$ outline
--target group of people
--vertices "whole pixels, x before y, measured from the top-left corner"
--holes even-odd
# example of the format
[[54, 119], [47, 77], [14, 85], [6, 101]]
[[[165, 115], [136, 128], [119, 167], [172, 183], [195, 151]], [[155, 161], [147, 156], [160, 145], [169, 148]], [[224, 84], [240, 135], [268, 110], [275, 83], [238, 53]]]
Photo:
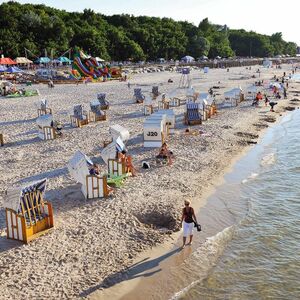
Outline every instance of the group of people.
[[[270, 101], [267, 95], [265, 94], [264, 93], [264, 97], [261, 92], [258, 92], [256, 95], [256, 96], [252, 103], [252, 106], [257, 106], [259, 105], [259, 101], [263, 100], [263, 98], [265, 99], [264, 102], [266, 107], [269, 103], [270, 109], [271, 110], [269, 111], [274, 112], [274, 106], [278, 104], [276, 103], [278, 102]], [[279, 95], [279, 99], [281, 98], [280, 93]], [[274, 97], [277, 99], [278, 99], [276, 96]]]

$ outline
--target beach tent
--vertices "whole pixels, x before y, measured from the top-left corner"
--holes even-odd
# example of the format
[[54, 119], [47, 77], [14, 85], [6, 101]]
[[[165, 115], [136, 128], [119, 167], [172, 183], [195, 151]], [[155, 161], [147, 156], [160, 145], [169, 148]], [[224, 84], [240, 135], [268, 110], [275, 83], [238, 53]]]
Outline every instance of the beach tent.
[[21, 73], [24, 71], [20, 69], [21, 68], [15, 67], [8, 67], [6, 71], [8, 73]]
[[6, 72], [7, 71], [7, 67], [6, 67], [2, 65], [0, 65], [0, 72]]
[[46, 57], [42, 57], [38, 58], [35, 62], [35, 63], [42, 64], [46, 64], [50, 62], [51, 61], [50, 58]]
[[34, 62], [30, 60], [25, 57], [17, 57], [15, 60], [16, 63], [19, 64], [31, 64]]
[[0, 58], [0, 65], [13, 65], [18, 64], [10, 58]]
[[66, 57], [62, 57], [64, 56], [60, 57], [56, 60], [58, 60], [58, 62], [64, 63], [71, 64], [71, 60]]
[[201, 60], [207, 60], [208, 58], [208, 57], [204, 55], [199, 58]]
[[182, 61], [186, 63], [189, 63], [195, 61], [195, 59], [191, 56], [185, 56], [181, 58], [181, 62]]

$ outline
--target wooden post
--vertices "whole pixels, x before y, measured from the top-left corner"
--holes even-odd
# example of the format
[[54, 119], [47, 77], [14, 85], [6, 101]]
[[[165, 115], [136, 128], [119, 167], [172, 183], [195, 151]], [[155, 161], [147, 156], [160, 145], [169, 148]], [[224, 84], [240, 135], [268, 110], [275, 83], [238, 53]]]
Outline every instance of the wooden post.
[[4, 146], [4, 143], [3, 134], [0, 134], [0, 146]]

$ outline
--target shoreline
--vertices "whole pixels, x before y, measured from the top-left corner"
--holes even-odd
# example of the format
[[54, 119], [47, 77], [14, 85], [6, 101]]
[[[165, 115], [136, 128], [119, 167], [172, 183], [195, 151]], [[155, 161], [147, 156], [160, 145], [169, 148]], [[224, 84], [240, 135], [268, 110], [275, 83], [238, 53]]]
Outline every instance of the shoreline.
[[[108, 94], [111, 105], [108, 122], [88, 125], [80, 129], [66, 129], [63, 138], [47, 142], [36, 140], [35, 107], [38, 97], [29, 98], [23, 101], [1, 99], [4, 106], [2, 127], [4, 133], [8, 138], [9, 144], [0, 150], [5, 154], [0, 159], [1, 182], [3, 191], [14, 181], [33, 180], [45, 176], [49, 178], [47, 197], [53, 204], [55, 217], [55, 230], [28, 245], [23, 245], [5, 240], [5, 222], [3, 210], [0, 210], [0, 233], [1, 237], [0, 258], [0, 265], [5, 266], [4, 277], [0, 277], [0, 286], [6, 299], [26, 299], [36, 296], [36, 287], [40, 287], [45, 297], [56, 298], [94, 297], [96, 291], [108, 286], [112, 286], [131, 275], [127, 269], [143, 255], [152, 256], [156, 245], [162, 245], [161, 252], [165, 253], [165, 246], [171, 247], [178, 242], [180, 232], [166, 234], [164, 228], [170, 231], [177, 226], [183, 197], [199, 200], [191, 202], [196, 210], [206, 203], [204, 199], [209, 191], [213, 192], [218, 179], [222, 179], [225, 172], [241, 155], [249, 149], [247, 142], [254, 140], [247, 133], [261, 134], [264, 130], [255, 124], [271, 124], [263, 118], [273, 115], [268, 107], [252, 108], [247, 101], [234, 108], [220, 110], [218, 115], [200, 126], [193, 127], [205, 131], [204, 135], [187, 136], [184, 132], [185, 126], [179, 125], [170, 139], [169, 144], [176, 157], [173, 165], [160, 168], [155, 166], [147, 171], [140, 169], [137, 177], [129, 178], [121, 189], [117, 190], [114, 196], [105, 200], [84, 200], [79, 188], [65, 170], [66, 163], [78, 148], [99, 163], [99, 143], [109, 137], [108, 126], [114, 124], [121, 124], [129, 129], [131, 136], [128, 146], [134, 164], [140, 166], [143, 160], [151, 161], [158, 149], [144, 150], [141, 135], [144, 117], [141, 112], [142, 107], [132, 103], [132, 90], [125, 84], [113, 82], [106, 85], [72, 86], [58, 86], [51, 90], [41, 86], [42, 95], [48, 98], [57, 118], [69, 123], [69, 109], [80, 101], [87, 105], [100, 89]], [[239, 84], [235, 81], [231, 81], [231, 77], [246, 78], [240, 80], [245, 86], [253, 82], [250, 71], [243, 68], [232, 68], [229, 74], [224, 70], [213, 70], [207, 75], [193, 73], [195, 89], [203, 91], [222, 78], [219, 94]], [[180, 74], [147, 74], [135, 77], [131, 83], [147, 89], [158, 82], [161, 92], [168, 92], [180, 81]], [[264, 70], [261, 75], [270, 78], [273, 72], [283, 72], [283, 70]], [[134, 268], [137, 279], [145, 264]], [[184, 107], [175, 108], [177, 114], [183, 114]], [[173, 85], [165, 84], [170, 76], [174, 81]], [[288, 101], [281, 100], [282, 106], [287, 106]], [[30, 269], [36, 270], [34, 275], [30, 274]], [[4, 195], [0, 194], [0, 206]]]
[[[125, 279], [120, 282], [102, 290], [96, 291], [87, 297], [90, 300], [102, 300], [110, 298], [116, 300], [129, 300], [133, 299], [138, 300], [149, 299], [153, 299], [149, 286], [157, 286], [165, 277], [168, 269], [170, 269], [179, 265], [192, 254], [195, 249], [189, 251], [184, 257], [175, 260], [172, 256], [187, 249], [179, 249], [182, 242], [182, 230], [172, 234], [171, 240], [168, 240], [150, 249], [149, 249], [137, 256], [133, 263], [133, 266], [144, 261], [151, 261], [139, 268], [139, 277]], [[217, 190], [221, 186], [226, 182], [225, 177], [228, 174], [232, 173], [235, 166], [240, 160], [249, 154], [249, 153], [256, 145], [250, 147], [241, 148], [239, 152], [231, 158], [229, 165], [222, 170], [214, 179], [213, 177], [214, 184], [205, 189], [197, 201], [198, 202], [193, 201], [193, 206], [195, 209], [197, 217], [202, 209], [207, 203], [209, 206], [208, 200]], [[259, 136], [257, 142], [258, 145], [265, 136], [274, 126], [278, 125], [285, 116], [292, 112], [286, 111], [280, 112], [275, 121], [272, 125], [258, 132]], [[159, 266], [150, 262], [156, 260], [160, 260], [160, 265]], [[283, 108], [287, 105], [281, 102], [279, 107]], [[148, 278], [147, 272], [151, 273], [152, 280]]]

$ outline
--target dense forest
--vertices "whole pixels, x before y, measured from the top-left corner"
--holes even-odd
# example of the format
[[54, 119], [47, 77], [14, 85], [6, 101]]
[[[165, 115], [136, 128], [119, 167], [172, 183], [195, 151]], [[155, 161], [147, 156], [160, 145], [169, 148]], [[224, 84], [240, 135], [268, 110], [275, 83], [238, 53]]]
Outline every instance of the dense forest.
[[198, 26], [188, 22], [177, 21], [167, 18], [160, 18], [143, 16], [137, 17], [129, 15], [120, 15], [106, 16], [89, 9], [79, 12], [67, 12], [42, 5], [22, 4], [15, 2], [8, 2], [0, 5], [0, 51], [8, 57], [24, 56], [24, 48], [28, 49], [37, 56], [44, 54], [45, 49], [56, 57], [60, 56], [63, 52], [72, 47], [78, 46], [91, 55], [101, 57], [108, 60], [122, 61], [130, 59], [134, 61], [147, 60], [154, 60], [158, 58], [177, 59], [185, 55], [190, 55], [196, 58], [204, 55], [213, 58], [217, 56], [225, 57], [242, 56], [262, 57], [283, 54], [296, 55], [296, 43], [283, 41], [281, 32], [269, 36], [243, 30], [232, 30], [225, 26], [212, 24], [206, 19], [202, 20]]

